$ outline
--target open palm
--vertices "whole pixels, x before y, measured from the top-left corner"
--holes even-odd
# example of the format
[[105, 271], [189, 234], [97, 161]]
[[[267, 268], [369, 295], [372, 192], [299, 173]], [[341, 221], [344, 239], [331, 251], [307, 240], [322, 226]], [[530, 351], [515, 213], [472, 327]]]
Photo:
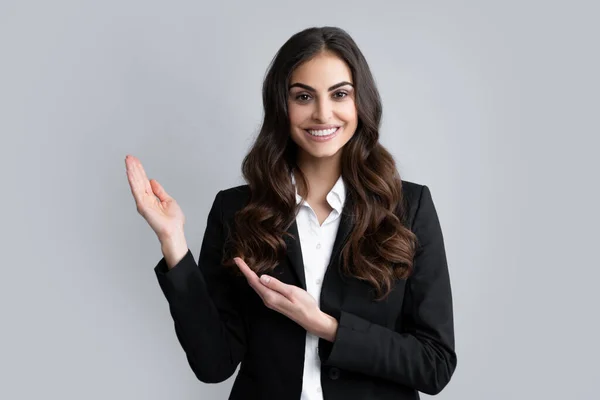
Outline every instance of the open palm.
[[161, 185], [154, 179], [148, 180], [147, 176], [139, 159], [131, 155], [127, 155], [125, 159], [126, 167], [126, 171], [131, 191], [135, 200], [137, 210], [145, 219], [160, 239], [183, 229], [185, 218], [183, 212], [175, 200], [175, 199], [168, 195]]

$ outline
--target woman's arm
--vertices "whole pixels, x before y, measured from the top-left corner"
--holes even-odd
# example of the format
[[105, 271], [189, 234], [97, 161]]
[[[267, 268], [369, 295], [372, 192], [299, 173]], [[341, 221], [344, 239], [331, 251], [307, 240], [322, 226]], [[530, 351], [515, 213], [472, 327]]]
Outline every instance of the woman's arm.
[[454, 335], [452, 297], [447, 263], [441, 228], [428, 186], [423, 186], [413, 225], [413, 230], [420, 241], [415, 257], [414, 274], [407, 280], [401, 318], [402, 330], [392, 330], [345, 311], [341, 311], [336, 335], [329, 354], [321, 354], [323, 364], [383, 378], [402, 384], [431, 395], [439, 393], [448, 383], [456, 367], [457, 359], [454, 349]]
[[206, 383], [215, 383], [224, 381], [232, 375], [243, 357], [246, 346], [246, 338], [243, 319], [240, 312], [240, 303], [234, 280], [227, 269], [221, 265], [221, 259], [224, 241], [224, 231], [220, 190], [216, 196], [207, 219], [207, 224], [197, 265], [190, 250], [173, 268], [169, 270], [164, 256], [154, 268], [160, 286], [168, 302], [177, 337], [186, 354], [190, 366], [198, 379]]

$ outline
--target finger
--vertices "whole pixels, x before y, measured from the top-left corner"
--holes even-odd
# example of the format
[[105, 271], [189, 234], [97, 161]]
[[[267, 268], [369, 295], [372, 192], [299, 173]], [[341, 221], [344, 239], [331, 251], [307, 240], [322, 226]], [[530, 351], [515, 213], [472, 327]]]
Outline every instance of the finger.
[[268, 303], [270, 306], [274, 306], [278, 301], [278, 297], [282, 297], [282, 295], [275, 291], [267, 287], [261, 283], [259, 278], [255, 272], [249, 268], [245, 261], [238, 257], [234, 257], [234, 261], [238, 266], [246, 278], [250, 286], [253, 288], [266, 304]]
[[285, 296], [278, 292], [263, 285], [258, 278], [249, 283], [262, 299], [266, 306], [279, 312], [285, 313], [287, 306], [290, 302]]
[[150, 182], [152, 189], [153, 193], [159, 198], [161, 202], [163, 202], [171, 199], [171, 198], [160, 184], [159, 182], [154, 179], [150, 180]]
[[134, 164], [135, 168], [136, 176], [140, 185], [143, 189], [144, 193], [149, 195], [153, 195], [153, 191], [146, 173], [140, 160], [136, 158]]
[[141, 204], [145, 195], [151, 194], [153, 195], [152, 189], [140, 161], [136, 157], [127, 155], [126, 159], [127, 171], [132, 193], [137, 202]]
[[289, 299], [292, 293], [292, 286], [285, 284], [277, 279], [268, 275], [264, 274], [259, 279], [262, 284], [267, 287], [281, 294]]
[[139, 204], [141, 203], [144, 189], [144, 186], [140, 177], [139, 169], [137, 168], [138, 160], [133, 156], [128, 155], [125, 160], [126, 164], [128, 180], [129, 180], [131, 191], [137, 203]]
[[254, 271], [249, 268], [245, 261], [238, 257], [235, 257], [234, 260], [236, 264], [246, 278], [251, 287], [256, 290], [259, 295], [262, 297], [269, 291], [264, 290], [265, 288], [260, 282], [258, 277]]
[[140, 187], [139, 180], [136, 176], [135, 167], [133, 164], [133, 160], [132, 156], [127, 156], [125, 161], [126, 163], [126, 172], [131, 191], [132, 194], [138, 207], [138, 209], [142, 202], [142, 193], [143, 189], [144, 188]]
[[255, 272], [251, 270], [244, 260], [243, 260], [239, 257], [234, 257], [234, 261], [238, 267], [244, 275], [248, 281], [256, 280], [259, 278], [258, 277]]

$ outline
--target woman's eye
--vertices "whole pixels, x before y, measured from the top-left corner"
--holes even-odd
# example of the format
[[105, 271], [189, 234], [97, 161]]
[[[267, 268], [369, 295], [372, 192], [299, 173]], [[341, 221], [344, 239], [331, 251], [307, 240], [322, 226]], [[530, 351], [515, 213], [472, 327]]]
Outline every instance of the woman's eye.
[[301, 94], [297, 96], [296, 95], [296, 99], [302, 101], [308, 101], [310, 98], [310, 96], [306, 94]]
[[[300, 94], [295, 96], [295, 100], [302, 102], [308, 102], [311, 98], [311, 96], [305, 93], [304, 94]], [[334, 92], [333, 96], [336, 100], [343, 99], [348, 96], [348, 93], [344, 91]]]

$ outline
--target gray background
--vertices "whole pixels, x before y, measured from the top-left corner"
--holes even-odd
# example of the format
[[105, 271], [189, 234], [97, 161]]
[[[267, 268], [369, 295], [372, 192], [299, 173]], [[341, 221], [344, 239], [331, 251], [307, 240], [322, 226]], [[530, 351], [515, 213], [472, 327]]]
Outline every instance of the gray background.
[[177, 341], [167, 306], [152, 269], [161, 257], [158, 239], [136, 211], [125, 174], [124, 158], [129, 152], [141, 159], [150, 177], [159, 180], [187, 213], [186, 237], [197, 260], [208, 211], [217, 191], [241, 183], [240, 164], [262, 120], [260, 85], [270, 59], [290, 35], [309, 26], [336, 25], [348, 30], [369, 60], [384, 102], [382, 142], [394, 155], [403, 178], [430, 186], [444, 232], [454, 293], [458, 367], [450, 384], [437, 399], [595, 399], [599, 369], [598, 284], [600, 265], [597, 257], [599, 212], [598, 165], [599, 102], [598, 7], [591, 2], [573, 1], [299, 2], [210, 3], [194, 1], [0, 1], [0, 112], [2, 191], [2, 238], [0, 399], [226, 399], [234, 379], [216, 386], [197, 382]]

